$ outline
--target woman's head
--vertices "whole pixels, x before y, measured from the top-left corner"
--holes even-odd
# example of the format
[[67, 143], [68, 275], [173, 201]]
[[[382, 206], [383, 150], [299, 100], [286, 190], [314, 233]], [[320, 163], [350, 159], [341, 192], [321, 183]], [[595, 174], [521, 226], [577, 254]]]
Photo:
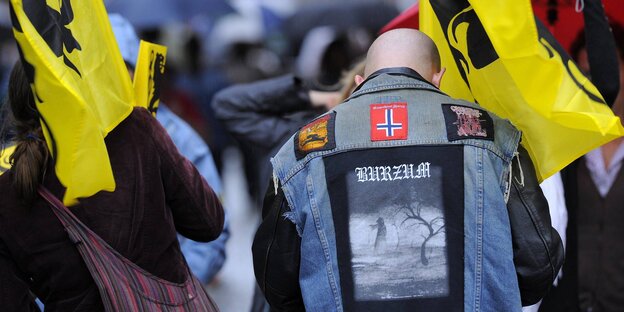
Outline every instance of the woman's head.
[[17, 62], [14, 67], [10, 75], [8, 95], [8, 102], [11, 117], [9, 121], [13, 133], [16, 146], [15, 150], [10, 159], [12, 165], [13, 177], [13, 183], [18, 194], [25, 200], [29, 202], [35, 197], [38, 187], [43, 177], [44, 168], [48, 159], [48, 150], [43, 136], [38, 113], [32, 90], [21, 62]]
[[34, 99], [30, 84], [27, 78], [22, 64], [18, 61], [14, 66], [10, 76], [8, 94], [8, 99], [11, 112], [13, 117], [16, 134], [19, 136], [20, 130], [29, 130], [32, 128], [36, 128], [39, 124], [39, 116]]

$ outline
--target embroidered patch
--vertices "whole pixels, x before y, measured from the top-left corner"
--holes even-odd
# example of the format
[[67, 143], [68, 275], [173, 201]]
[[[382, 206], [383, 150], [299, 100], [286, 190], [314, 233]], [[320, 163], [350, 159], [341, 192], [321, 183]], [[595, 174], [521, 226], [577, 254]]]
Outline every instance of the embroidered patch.
[[494, 140], [494, 127], [492, 117], [484, 110], [465, 106], [449, 104], [442, 104], [442, 107], [446, 123], [447, 135], [449, 141], [453, 141], [465, 139], [473, 139]]
[[374, 104], [370, 105], [371, 137], [371, 141], [400, 140], [406, 140], [408, 132], [408, 112], [406, 103], [391, 103], [387, 104]]
[[311, 152], [329, 150], [335, 148], [335, 136], [334, 132], [335, 118], [335, 111], [324, 116], [317, 118], [299, 130], [296, 134], [294, 140], [296, 159], [301, 159]]

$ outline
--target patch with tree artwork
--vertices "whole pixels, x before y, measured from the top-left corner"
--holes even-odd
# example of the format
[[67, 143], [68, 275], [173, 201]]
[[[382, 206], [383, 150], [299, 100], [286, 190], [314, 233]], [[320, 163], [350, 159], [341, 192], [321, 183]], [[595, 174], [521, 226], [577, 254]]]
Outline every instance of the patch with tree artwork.
[[463, 146], [412, 146], [353, 151], [330, 156], [324, 158], [328, 188], [334, 221], [341, 287], [345, 310], [370, 311], [463, 311], [463, 219], [464, 211]]

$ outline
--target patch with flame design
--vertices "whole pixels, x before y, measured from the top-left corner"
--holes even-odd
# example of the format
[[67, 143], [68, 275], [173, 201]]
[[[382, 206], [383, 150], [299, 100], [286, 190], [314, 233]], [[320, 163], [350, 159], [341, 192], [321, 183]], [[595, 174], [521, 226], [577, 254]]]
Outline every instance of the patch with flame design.
[[335, 148], [335, 137], [334, 132], [336, 112], [332, 112], [314, 120], [302, 128], [295, 134], [294, 141], [295, 153], [298, 160], [303, 158], [307, 155], [312, 152], [328, 150]]

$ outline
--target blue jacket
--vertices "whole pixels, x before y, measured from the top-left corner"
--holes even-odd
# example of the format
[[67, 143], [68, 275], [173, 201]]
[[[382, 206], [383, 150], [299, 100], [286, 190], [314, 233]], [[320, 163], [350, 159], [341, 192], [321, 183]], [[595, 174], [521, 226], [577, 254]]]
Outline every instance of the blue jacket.
[[[191, 161], [196, 167], [199, 172], [218, 195], [222, 195], [222, 187], [219, 175], [211, 153], [208, 147], [202, 139], [189, 125], [177, 116], [161, 103], [158, 110], [157, 119], [163, 126], [182, 155]], [[193, 274], [197, 276], [201, 282], [205, 284], [211, 281], [224, 264], [226, 256], [225, 245], [230, 235], [228, 218], [226, 213], [223, 232], [216, 240], [208, 243], [202, 243], [196, 242], [178, 235], [180, 243], [181, 249]]]
[[[385, 69], [372, 75], [346, 102], [300, 129], [282, 148], [272, 160], [276, 184], [290, 208], [282, 215], [292, 222], [300, 239], [295, 253], [283, 252], [281, 262], [289, 258], [298, 262], [298, 269], [285, 269], [280, 278], [286, 282], [288, 273], [295, 271], [302, 298], [286, 299], [276, 305], [267, 297], [274, 308], [304, 306], [307, 311], [521, 311], [521, 277], [517, 269], [507, 200], [512, 192], [511, 175], [512, 161], [522, 134], [509, 123], [471, 103], [450, 98], [408, 68]], [[278, 223], [281, 216], [269, 213], [268, 208], [254, 243], [254, 258], [282, 248], [277, 238], [267, 247], [259, 236], [265, 223]], [[547, 254], [554, 250], [560, 255], [561, 243], [556, 232], [548, 226], [548, 236], [554, 248], [540, 240], [527, 242], [525, 252]], [[277, 292], [274, 285], [265, 282], [281, 272], [260, 269], [261, 263], [254, 260], [257, 277], [265, 293]], [[546, 268], [546, 288], [562, 264], [562, 257], [556, 255], [554, 261], [545, 255], [541, 264]], [[524, 175], [534, 178], [534, 172], [528, 170]]]

